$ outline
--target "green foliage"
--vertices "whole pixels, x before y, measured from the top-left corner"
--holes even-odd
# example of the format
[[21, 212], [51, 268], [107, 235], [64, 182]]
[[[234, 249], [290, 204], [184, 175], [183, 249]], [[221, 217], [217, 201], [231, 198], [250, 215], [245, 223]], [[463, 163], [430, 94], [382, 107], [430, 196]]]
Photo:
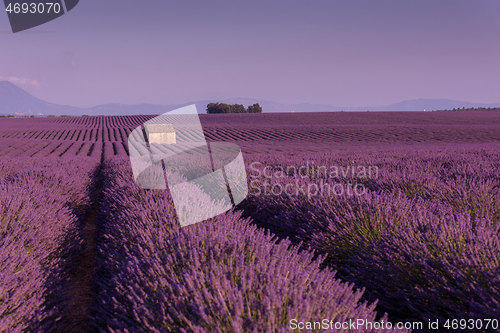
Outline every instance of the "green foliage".
[[246, 113], [247, 111], [243, 105], [239, 104], [235, 104], [231, 106], [231, 112], [234, 113]]
[[258, 103], [248, 106], [247, 110], [243, 105], [239, 104], [235, 104], [231, 105], [223, 103], [209, 103], [206, 110], [208, 114], [223, 113], [262, 113], [262, 107]]
[[464, 107], [460, 108], [454, 108], [451, 110], [443, 109], [445, 110], [436, 110], [439, 111], [500, 111], [500, 107], [492, 107], [484, 108], [486, 107], [481, 107], [473, 108], [475, 107], [467, 108]]
[[262, 108], [258, 103], [254, 103], [256, 104], [250, 105], [248, 107], [247, 112], [250, 113], [262, 113]]

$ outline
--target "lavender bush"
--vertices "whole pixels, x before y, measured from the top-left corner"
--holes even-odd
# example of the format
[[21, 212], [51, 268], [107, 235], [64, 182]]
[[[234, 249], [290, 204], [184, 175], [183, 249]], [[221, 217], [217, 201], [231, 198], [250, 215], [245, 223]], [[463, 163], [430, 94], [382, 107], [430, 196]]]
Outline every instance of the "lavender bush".
[[322, 181], [360, 184], [366, 191], [361, 195], [327, 195], [306, 193], [250, 196], [239, 206], [245, 213], [233, 212], [179, 230], [168, 191], [145, 191], [135, 187], [126, 161], [112, 160], [113, 156], [126, 156], [129, 148], [125, 142], [132, 129], [155, 116], [74, 117], [0, 120], [0, 332], [65, 331], [65, 281], [75, 255], [83, 250], [80, 222], [92, 203], [89, 194], [97, 189], [95, 171], [101, 160], [105, 158], [105, 187], [101, 205], [98, 267], [92, 323], [95, 331], [137, 332], [288, 331], [289, 319], [316, 320], [323, 317], [338, 321], [362, 318], [375, 319], [375, 303], [379, 312], [388, 312], [392, 321], [413, 321], [499, 318], [500, 283], [499, 279], [500, 161], [499, 136], [500, 112], [372, 113], [344, 113], [233, 115], [200, 115], [207, 141], [236, 141], [245, 154], [249, 182], [255, 180], [252, 162], [259, 162], [274, 172], [286, 166], [377, 166], [377, 177], [360, 177], [349, 172], [329, 178], [309, 169], [305, 178], [295, 175], [257, 179], [282, 188], [289, 183], [315, 187]]
[[17, 332], [45, 332], [60, 328], [66, 310], [62, 304], [65, 281], [72, 255], [81, 249], [82, 244], [77, 217], [89, 203], [89, 192], [94, 171], [96, 166], [95, 161], [87, 158], [59, 159], [20, 159], [0, 159], [0, 244], [0, 267], [2, 287], [0, 291], [0, 331]]
[[[170, 197], [167, 191], [143, 190], [133, 184], [129, 162], [112, 159], [105, 161], [103, 170], [104, 180], [99, 263], [101, 273], [98, 280], [99, 293], [94, 309], [95, 330], [111, 332], [290, 332], [290, 319], [319, 320], [326, 318], [335, 321], [363, 319], [375, 321], [375, 303], [370, 305], [359, 302], [363, 292], [335, 278], [335, 273], [330, 270], [319, 270], [323, 257], [313, 260], [313, 252], [299, 251], [287, 241], [279, 242], [271, 235], [240, 218], [240, 213], [230, 212], [207, 221], [184, 228], [178, 226]], [[359, 328], [359, 332], [370, 332]]]
[[[433, 150], [412, 152], [408, 150], [369, 153], [361, 158], [359, 154], [347, 153], [336, 156], [302, 155], [298, 157], [284, 155], [264, 162], [275, 170], [286, 165], [300, 166], [311, 160], [317, 165], [377, 165], [380, 171], [379, 178], [345, 177], [365, 185], [367, 190], [364, 195], [296, 196], [283, 195], [253, 196], [242, 205], [260, 226], [267, 227], [283, 237], [288, 237], [328, 256], [326, 264], [338, 270], [341, 277], [367, 289], [366, 295], [369, 300], [379, 299], [380, 308], [399, 320], [416, 320], [466, 318], [479, 319], [500, 317], [500, 239], [500, 176], [500, 153], [497, 146], [491, 146], [487, 149], [461, 149], [442, 151]], [[297, 176], [266, 179], [261, 177], [258, 181], [284, 185], [296, 180]], [[321, 178], [311, 172], [308, 177], [300, 180], [306, 183], [317, 183]], [[258, 156], [250, 156], [248, 163], [258, 160]], [[248, 168], [249, 175], [259, 175], [256, 171]]]

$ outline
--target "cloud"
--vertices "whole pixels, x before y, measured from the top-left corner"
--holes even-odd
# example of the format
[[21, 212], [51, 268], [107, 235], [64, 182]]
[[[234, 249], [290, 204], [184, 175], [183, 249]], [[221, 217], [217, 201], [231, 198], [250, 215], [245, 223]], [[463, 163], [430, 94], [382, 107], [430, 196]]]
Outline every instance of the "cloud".
[[17, 77], [13, 76], [5, 77], [0, 76], [0, 80], [5, 80], [17, 85], [32, 86], [30, 87], [40, 88], [40, 85], [38, 81], [34, 79], [29, 79], [21, 76]]

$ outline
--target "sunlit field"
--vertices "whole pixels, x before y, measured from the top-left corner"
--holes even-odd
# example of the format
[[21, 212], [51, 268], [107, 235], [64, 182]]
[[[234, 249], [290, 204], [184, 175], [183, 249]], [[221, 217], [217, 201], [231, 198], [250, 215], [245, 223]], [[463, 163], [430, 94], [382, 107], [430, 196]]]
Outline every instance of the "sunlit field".
[[[155, 116], [48, 117], [44, 118], [0, 118], [0, 331], [10, 332], [324, 332], [500, 332], [500, 111], [458, 111], [454, 112], [363, 112], [199, 115], [207, 141], [235, 142], [242, 148], [249, 188], [247, 198], [232, 211], [181, 229], [169, 190], [147, 190], [137, 187], [132, 176], [127, 139], [134, 128]], [[438, 321], [439, 330], [428, 326]]]

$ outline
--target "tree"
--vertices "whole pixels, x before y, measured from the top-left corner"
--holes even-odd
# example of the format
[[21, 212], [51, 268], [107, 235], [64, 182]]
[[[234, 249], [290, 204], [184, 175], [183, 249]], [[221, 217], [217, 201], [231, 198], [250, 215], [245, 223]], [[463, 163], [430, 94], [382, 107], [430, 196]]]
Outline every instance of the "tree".
[[239, 104], [233, 104], [235, 105], [231, 105], [231, 113], [246, 113], [247, 111], [243, 105]]
[[221, 103], [209, 103], [207, 106], [207, 113], [211, 114], [212, 113], [230, 113], [231, 111], [231, 106], [227, 104]]
[[207, 113], [211, 114], [214, 113], [222, 113], [222, 111], [220, 107], [219, 108], [219, 103], [209, 103], [207, 106]]
[[239, 104], [235, 104], [231, 105], [223, 103], [217, 103], [209, 103], [206, 110], [208, 114], [223, 113], [262, 113], [262, 109], [258, 103], [251, 105], [246, 110], [243, 105]]
[[262, 113], [262, 108], [258, 103], [254, 103], [256, 104], [250, 105], [248, 107], [247, 112], [250, 113]]
[[221, 113], [231, 113], [231, 105], [223, 103], [222, 102], [219, 106], [220, 110], [221, 108]]

